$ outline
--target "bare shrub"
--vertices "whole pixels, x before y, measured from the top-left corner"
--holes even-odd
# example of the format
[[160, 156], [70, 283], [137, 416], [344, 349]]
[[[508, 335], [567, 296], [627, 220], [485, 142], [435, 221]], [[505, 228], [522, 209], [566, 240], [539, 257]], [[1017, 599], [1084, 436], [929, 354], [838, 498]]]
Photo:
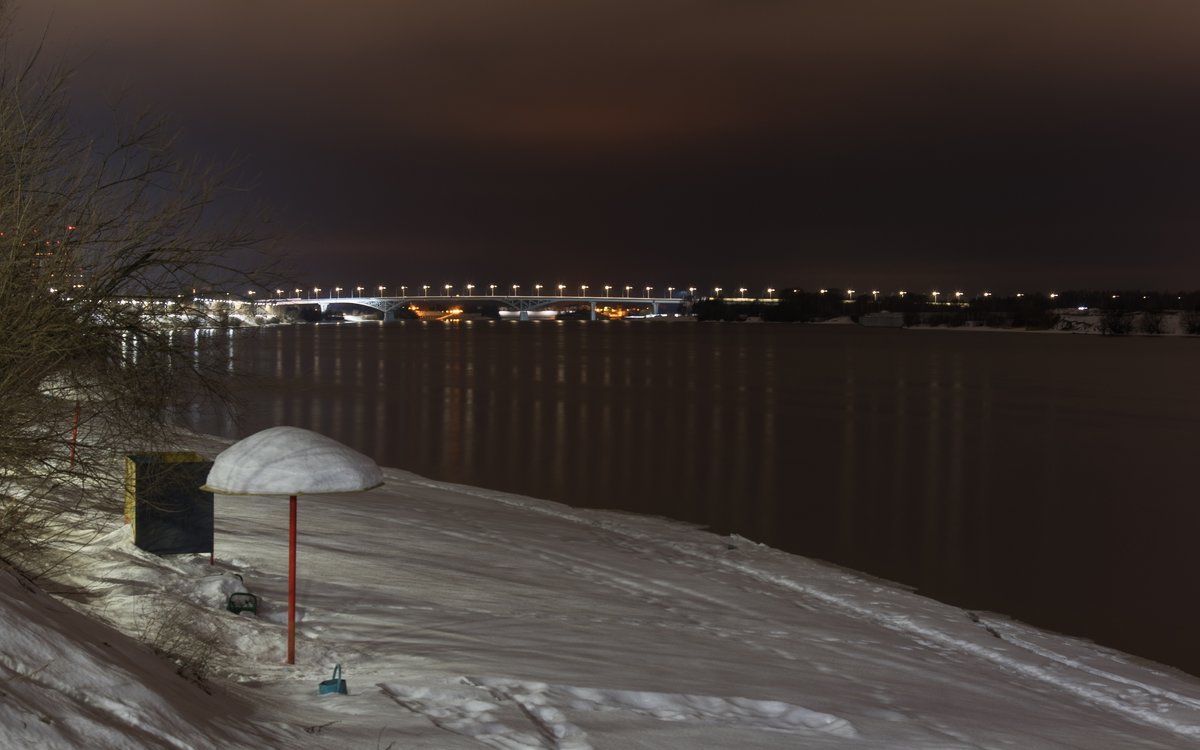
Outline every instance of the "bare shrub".
[[34, 61], [14, 62], [7, 50], [5, 29], [0, 25], [0, 559], [30, 568], [33, 560], [50, 549], [47, 540], [63, 538], [62, 520], [84, 511], [91, 496], [117, 496], [119, 455], [130, 450], [158, 450], [170, 446], [169, 415], [174, 407], [203, 397], [225, 401], [220, 357], [211, 356], [212, 339], [177, 335], [176, 326], [205, 322], [206, 309], [190, 305], [193, 291], [249, 282], [241, 268], [266, 266], [253, 252], [260, 244], [259, 231], [247, 218], [218, 223], [211, 216], [226, 182], [226, 173], [176, 157], [173, 136], [162, 119], [145, 114], [126, 119], [104, 138], [72, 133], [67, 116], [67, 72]]
[[1128, 334], [1132, 329], [1132, 316], [1120, 310], [1106, 310], [1100, 322], [1100, 330], [1103, 335], [1116, 336]]
[[1138, 331], [1143, 334], [1152, 335], [1158, 335], [1162, 333], [1162, 325], [1163, 317], [1162, 313], [1155, 311], [1146, 311], [1141, 314], [1138, 323]]
[[202, 684], [207, 678], [219, 653], [216, 645], [219, 641], [210, 618], [196, 606], [183, 600], [169, 601], [165, 595], [147, 600], [142, 606], [139, 613], [139, 625], [134, 633], [135, 637], [175, 664], [179, 675]]
[[1194, 335], [1200, 335], [1200, 310], [1191, 310], [1183, 313], [1182, 321], [1185, 332]]

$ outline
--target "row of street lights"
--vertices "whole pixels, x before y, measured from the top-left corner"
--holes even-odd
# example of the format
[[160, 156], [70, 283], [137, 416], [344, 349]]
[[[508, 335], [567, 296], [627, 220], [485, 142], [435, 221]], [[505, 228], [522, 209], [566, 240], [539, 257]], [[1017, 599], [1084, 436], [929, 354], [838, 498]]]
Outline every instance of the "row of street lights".
[[[343, 298], [343, 292], [354, 292], [345, 296], [363, 297], [367, 287], [359, 285], [352, 288], [337, 286], [326, 288], [315, 286], [310, 288], [295, 287], [291, 290], [296, 298], [319, 299], [323, 291], [328, 299]], [[443, 294], [438, 296], [485, 296], [475, 294], [476, 285], [469, 283], [461, 287], [465, 294], [456, 294], [454, 284], [445, 284], [441, 287]], [[589, 297], [589, 285], [583, 284], [578, 287], [578, 294], [568, 294], [566, 284], [557, 284], [552, 288], [557, 290], [559, 297]], [[623, 285], [624, 298], [652, 298], [655, 287], [648, 285], [641, 289], [642, 294], [634, 296], [634, 285]], [[929, 295], [935, 305], [939, 302], [939, 297], [953, 297], [955, 302], [961, 302], [966, 295], [962, 290], [946, 294], [939, 290], [932, 290]], [[611, 285], [603, 285], [603, 298], [610, 298], [614, 289], [622, 289]], [[388, 285], [378, 285], [371, 291], [378, 292], [378, 296], [387, 296]], [[428, 284], [419, 285], [421, 296], [428, 297], [433, 286]], [[770, 287], [765, 289], [765, 299], [773, 300], [778, 290]], [[495, 297], [500, 285], [488, 284], [488, 296]], [[513, 284], [509, 287], [514, 297], [520, 296], [521, 284]], [[398, 285], [400, 298], [407, 297], [409, 285]], [[853, 300], [858, 291], [854, 289], [845, 289], [846, 300]], [[541, 296], [545, 285], [533, 284], [534, 296]], [[749, 290], [745, 287], [737, 287], [738, 298], [745, 299]], [[712, 289], [713, 297], [721, 297], [725, 289], [719, 286]], [[685, 288], [691, 297], [695, 297], [699, 289], [693, 285]], [[667, 298], [673, 298], [677, 287], [666, 286]], [[279, 287], [275, 291], [277, 298], [283, 298], [288, 290]], [[873, 289], [870, 294], [876, 303], [883, 292]], [[906, 289], [893, 293], [902, 299], [911, 294]], [[985, 299], [993, 296], [990, 291], [983, 291], [980, 296]], [[829, 294], [832, 290], [821, 287], [819, 294]], [[246, 293], [252, 302], [256, 292], [252, 290]], [[1058, 293], [1050, 292], [1047, 297], [1054, 299], [1058, 297]], [[1019, 291], [1014, 297], [1020, 298], [1027, 295]]]
[[[961, 291], [954, 291], [951, 295], [956, 302], [961, 302], [967, 294]], [[939, 296], [943, 296], [944, 293], [938, 290], [934, 290], [930, 292], [933, 303], [937, 304]], [[847, 300], [853, 300], [858, 292], [853, 289], [845, 289]], [[903, 299], [910, 294], [907, 290], [899, 290], [893, 294]], [[870, 293], [874, 301], [878, 302], [879, 296], [883, 292], [876, 290], [871, 290]], [[993, 293], [989, 291], [983, 291], [979, 296], [986, 299], [992, 297]], [[1059, 295], [1055, 292], [1051, 292], [1047, 295], [1049, 299], [1056, 299]], [[828, 294], [831, 290], [824, 288], [819, 289], [820, 294]], [[1018, 298], [1022, 298], [1027, 295], [1022, 292], [1017, 292], [1014, 296]]]
[[[352, 288], [337, 286], [326, 288], [315, 286], [311, 288], [295, 287], [291, 290], [296, 298], [320, 299], [323, 291], [327, 299], [342, 298], [344, 292], [355, 292], [344, 296], [362, 297], [367, 288], [360, 285]], [[576, 288], [561, 284], [550, 287], [539, 283], [532, 285], [534, 296], [542, 296], [543, 289], [556, 290], [559, 297], [587, 297], [600, 295], [589, 295], [590, 286], [586, 284], [579, 285], [577, 294], [571, 293]], [[615, 289], [620, 298], [620, 289], [624, 290], [624, 298], [652, 298], [656, 287], [648, 285], [639, 289], [635, 296], [633, 284], [620, 287], [603, 284], [603, 298], [611, 298]], [[482, 291], [476, 295], [477, 285], [467, 283], [461, 289], [463, 293], [457, 293], [454, 285], [446, 284], [441, 287], [443, 294], [438, 296], [483, 296]], [[378, 292], [378, 296], [386, 296], [388, 288], [399, 289], [401, 297], [407, 297], [409, 285], [400, 285], [393, 287], [379, 285], [371, 291]], [[505, 296], [510, 287], [512, 296], [520, 296], [521, 285], [515, 283], [505, 288]], [[421, 296], [428, 297], [433, 286], [428, 284], [419, 285]], [[500, 285], [488, 284], [488, 296], [495, 297]], [[672, 299], [680, 287], [666, 286], [667, 297]], [[768, 288], [764, 291], [766, 298], [773, 299], [777, 289]], [[694, 297], [698, 291], [698, 286], [685, 287], [689, 295]], [[738, 287], [739, 297], [745, 298], [748, 291], [747, 287]], [[281, 298], [289, 291], [282, 288], [275, 289], [277, 297]], [[720, 287], [713, 287], [714, 296], [720, 297], [724, 289]], [[252, 298], [256, 292], [251, 291], [247, 294]]]

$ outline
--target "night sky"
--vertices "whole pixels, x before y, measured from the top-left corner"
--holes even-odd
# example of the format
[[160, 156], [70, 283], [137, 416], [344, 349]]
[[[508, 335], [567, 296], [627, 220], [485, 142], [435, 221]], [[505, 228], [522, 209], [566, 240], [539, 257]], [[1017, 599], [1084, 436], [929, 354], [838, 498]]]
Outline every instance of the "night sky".
[[184, 150], [240, 164], [238, 182], [256, 185], [252, 198], [268, 206], [296, 281], [309, 285], [542, 284], [850, 287], [1011, 291], [1096, 286], [1200, 289], [1200, 3], [1159, 1], [885, 0], [658, 0], [406, 0], [214, 0], [201, 4], [156, 0], [27, 0], [16, 12], [18, 43], [27, 44], [48, 27], [50, 55], [76, 63], [75, 115], [85, 129], [111, 121], [104, 108], [119, 94], [125, 112], [146, 106], [172, 117], [184, 133]]

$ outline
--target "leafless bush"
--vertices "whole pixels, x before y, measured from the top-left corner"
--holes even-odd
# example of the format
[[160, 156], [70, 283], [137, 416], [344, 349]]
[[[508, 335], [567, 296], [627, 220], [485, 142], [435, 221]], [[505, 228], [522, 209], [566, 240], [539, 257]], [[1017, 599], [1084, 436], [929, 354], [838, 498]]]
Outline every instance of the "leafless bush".
[[206, 680], [219, 653], [216, 645], [218, 641], [212, 622], [194, 605], [182, 600], [171, 601], [165, 595], [147, 600], [139, 611], [139, 626], [135, 632], [135, 637], [175, 664], [179, 675], [200, 683]]
[[1163, 318], [1162, 313], [1155, 311], [1146, 311], [1141, 314], [1138, 326], [1139, 333], [1151, 335], [1157, 335], [1162, 333], [1162, 322]]
[[213, 339], [178, 335], [176, 327], [206, 314], [189, 306], [193, 290], [219, 288], [231, 282], [248, 283], [241, 268], [266, 266], [248, 255], [260, 245], [260, 230], [245, 218], [217, 223], [211, 215], [225, 184], [226, 174], [174, 156], [173, 136], [160, 118], [145, 114], [128, 119], [108, 137], [82, 136], [71, 131], [67, 116], [67, 72], [32, 61], [17, 65], [7, 50], [5, 29], [0, 25], [0, 559], [25, 565], [63, 532], [60, 520], [86, 509], [89, 498], [103, 493], [111, 500], [119, 483], [119, 455], [130, 450], [155, 450], [170, 446], [168, 416], [172, 408], [202, 397], [224, 400], [220, 359], [207, 350]]
[[1194, 310], [1190, 310], [1183, 313], [1183, 326], [1186, 333], [1194, 335], [1200, 334], [1200, 311]]
[[1128, 334], [1132, 328], [1132, 315], [1118, 309], [1106, 310], [1100, 322], [1100, 330], [1103, 335], [1115, 336]]

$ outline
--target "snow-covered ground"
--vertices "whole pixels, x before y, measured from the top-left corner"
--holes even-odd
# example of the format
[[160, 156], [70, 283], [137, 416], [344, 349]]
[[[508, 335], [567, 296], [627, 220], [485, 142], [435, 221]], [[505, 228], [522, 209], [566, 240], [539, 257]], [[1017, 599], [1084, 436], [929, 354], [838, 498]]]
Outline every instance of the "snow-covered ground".
[[[431, 481], [399, 470], [384, 470], [386, 485], [364, 493], [301, 497], [299, 504], [299, 617], [296, 666], [286, 666], [287, 498], [216, 496], [216, 566], [204, 554], [161, 558], [134, 548], [114, 497], [111, 521], [71, 564], [62, 580], [87, 591], [69, 598], [72, 608], [107, 620], [126, 633], [197, 633], [181, 647], [198, 666], [211, 659], [207, 689], [194, 684], [139, 643], [1, 574], [0, 747], [175, 748], [646, 748], [1200, 748], [1200, 680], [1000, 617], [953, 608], [859, 574], [665, 520], [589, 510], [497, 492]], [[226, 612], [226, 597], [243, 587], [261, 598], [258, 614]], [[341, 663], [349, 695], [318, 695], [317, 686]]]

